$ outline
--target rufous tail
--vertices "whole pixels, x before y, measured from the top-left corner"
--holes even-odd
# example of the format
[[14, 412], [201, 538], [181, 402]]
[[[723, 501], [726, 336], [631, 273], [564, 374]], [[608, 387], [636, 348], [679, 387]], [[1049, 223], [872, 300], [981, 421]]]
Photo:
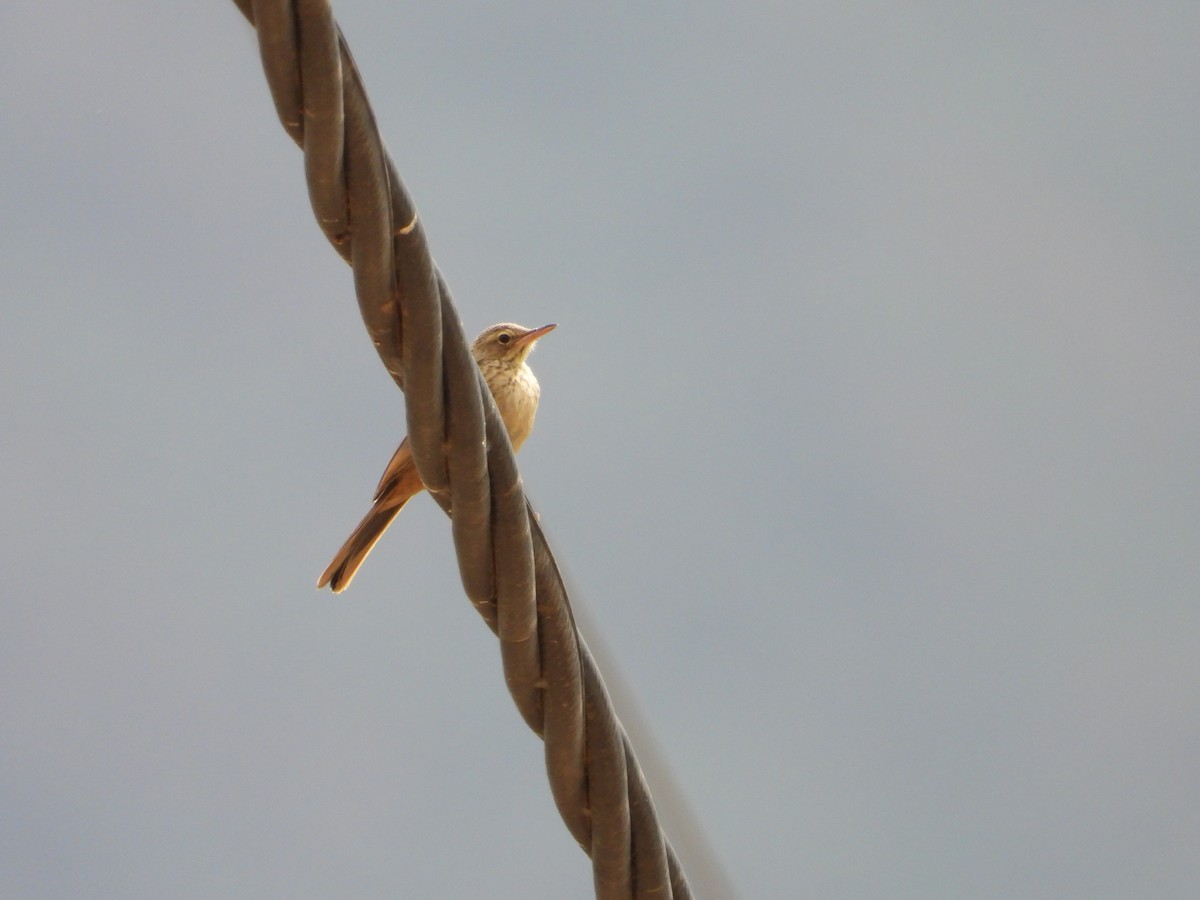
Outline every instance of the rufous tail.
[[339, 593], [349, 586], [357, 571], [380, 538], [407, 502], [407, 498], [394, 505], [374, 505], [348, 538], [319, 579], [317, 584], [318, 590], [328, 585], [334, 593]]

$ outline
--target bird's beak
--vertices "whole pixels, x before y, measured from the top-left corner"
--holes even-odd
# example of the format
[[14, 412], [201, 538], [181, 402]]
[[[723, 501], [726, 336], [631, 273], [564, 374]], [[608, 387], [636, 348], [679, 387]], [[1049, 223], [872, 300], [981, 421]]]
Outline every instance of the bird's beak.
[[556, 328], [556, 323], [552, 323], [536, 328], [532, 329], [516, 339], [513, 346], [520, 347], [526, 345], [531, 345], [541, 337]]

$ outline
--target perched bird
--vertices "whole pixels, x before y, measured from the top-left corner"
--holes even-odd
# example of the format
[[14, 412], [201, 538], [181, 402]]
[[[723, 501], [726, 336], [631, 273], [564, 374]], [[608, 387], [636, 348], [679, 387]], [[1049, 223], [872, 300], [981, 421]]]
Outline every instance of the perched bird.
[[[531, 433], [540, 395], [540, 387], [526, 361], [537, 340], [555, 328], [555, 323], [532, 329], [511, 323], [501, 323], [490, 327], [480, 334], [472, 344], [472, 356], [480, 369], [496, 403], [514, 451], [518, 450]], [[347, 540], [319, 579], [318, 589], [329, 585], [336, 594], [348, 587], [362, 563], [385, 531], [410, 498], [424, 489], [406, 437], [391, 459], [378, 485], [372, 507]]]

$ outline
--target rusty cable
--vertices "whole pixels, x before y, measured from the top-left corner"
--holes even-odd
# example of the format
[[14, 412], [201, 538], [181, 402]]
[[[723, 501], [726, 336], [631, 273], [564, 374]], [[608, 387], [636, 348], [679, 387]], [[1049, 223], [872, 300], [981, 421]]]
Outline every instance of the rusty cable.
[[331, 245], [352, 267], [360, 311], [369, 336], [386, 369], [405, 394], [408, 433], [418, 471], [430, 493], [449, 516], [464, 591], [499, 640], [506, 684], [525, 722], [544, 740], [547, 772], [556, 806], [568, 830], [591, 858], [596, 898], [689, 898], [691, 894], [678, 859], [664, 835], [642, 772], [594, 661], [575, 625], [563, 580], [523, 489], [509, 441], [486, 385], [474, 362], [448, 289], [430, 255], [423, 225], [380, 136], [360, 75], [327, 0], [233, 0], [256, 29], [267, 82], [282, 126], [304, 152], [305, 172], [313, 213]]

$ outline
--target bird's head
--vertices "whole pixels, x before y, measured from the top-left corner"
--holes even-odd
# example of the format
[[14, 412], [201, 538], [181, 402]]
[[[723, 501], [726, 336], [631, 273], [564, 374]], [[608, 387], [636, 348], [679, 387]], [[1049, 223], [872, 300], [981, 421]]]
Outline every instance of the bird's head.
[[550, 324], [535, 328], [528, 328], [512, 323], [501, 323], [492, 326], [481, 333], [472, 343], [472, 354], [477, 363], [488, 361], [510, 361], [517, 365], [522, 363], [533, 349], [537, 340], [555, 328], [557, 324]]

